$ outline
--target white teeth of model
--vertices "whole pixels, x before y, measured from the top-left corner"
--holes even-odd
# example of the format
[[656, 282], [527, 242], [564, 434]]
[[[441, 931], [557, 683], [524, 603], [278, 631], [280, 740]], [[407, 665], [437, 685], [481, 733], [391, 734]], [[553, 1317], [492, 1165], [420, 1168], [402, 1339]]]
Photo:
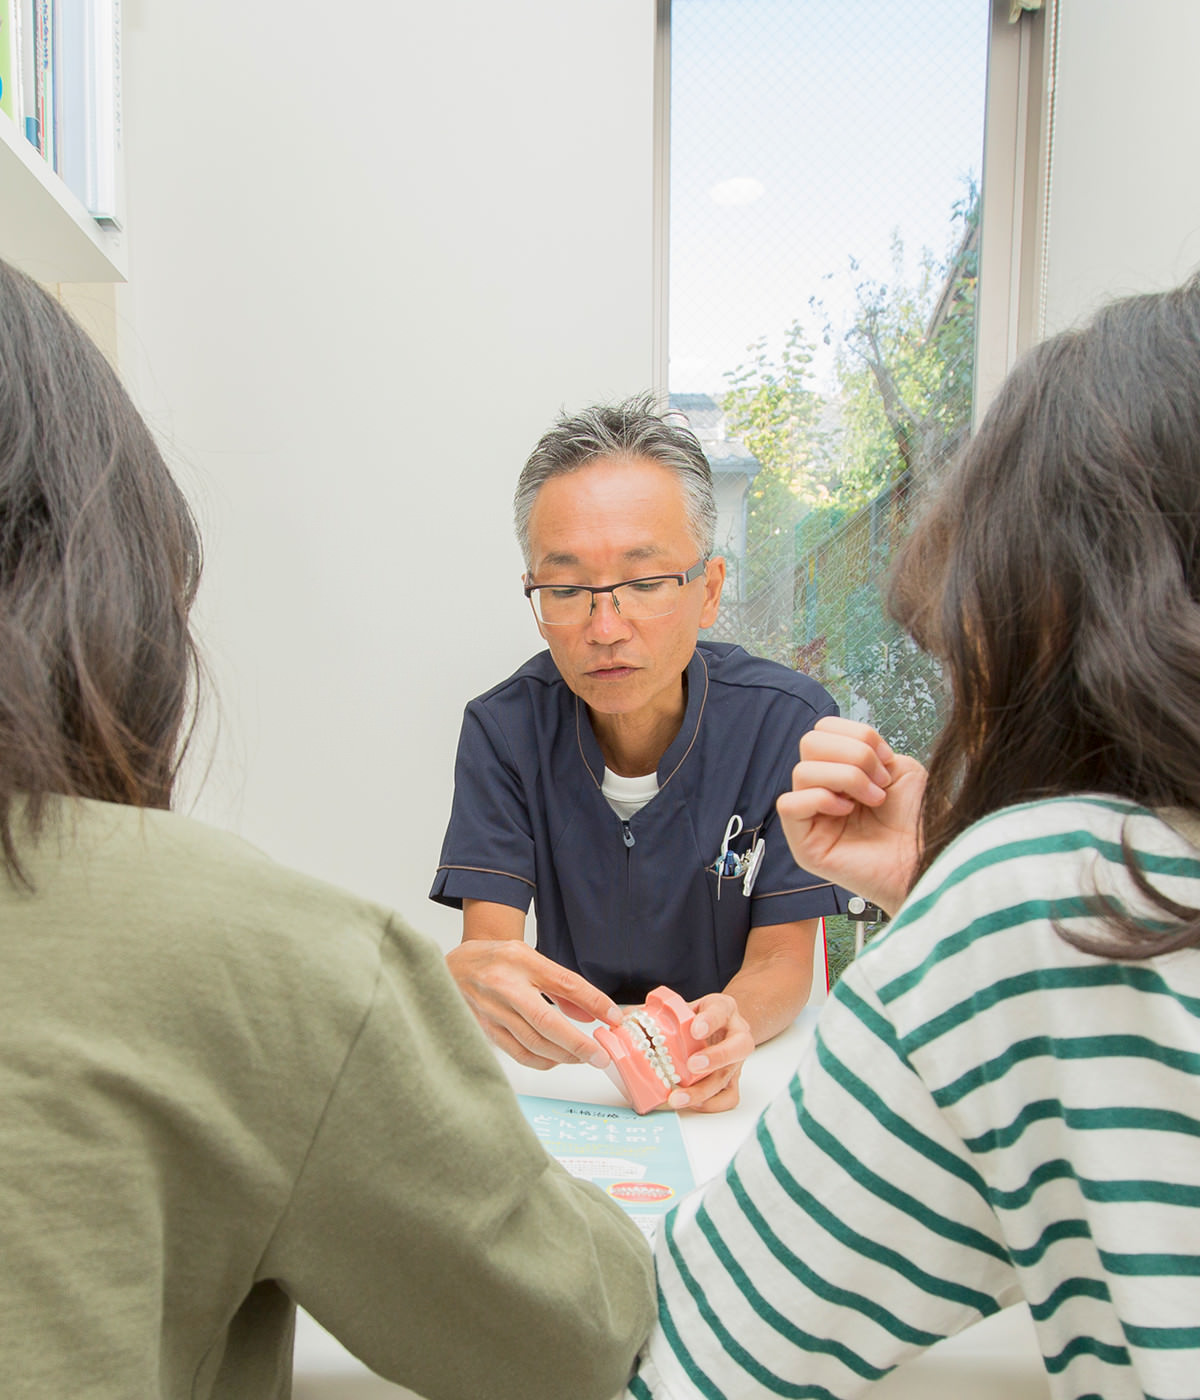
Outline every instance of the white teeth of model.
[[633, 1037], [635, 1043], [645, 1057], [649, 1066], [668, 1091], [681, 1082], [681, 1076], [676, 1070], [662, 1030], [649, 1014], [644, 1012], [635, 1012], [626, 1018], [625, 1024]]

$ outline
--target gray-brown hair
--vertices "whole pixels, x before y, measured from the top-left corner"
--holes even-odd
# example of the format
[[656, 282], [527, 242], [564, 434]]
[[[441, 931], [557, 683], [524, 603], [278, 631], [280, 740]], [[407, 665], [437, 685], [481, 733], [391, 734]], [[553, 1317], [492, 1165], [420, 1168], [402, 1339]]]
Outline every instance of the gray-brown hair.
[[529, 523], [534, 502], [543, 485], [550, 479], [579, 469], [601, 458], [644, 458], [675, 472], [683, 494], [688, 527], [699, 553], [706, 558], [713, 552], [717, 520], [717, 510], [710, 467], [698, 439], [680, 415], [657, 411], [653, 394], [644, 393], [614, 405], [595, 405], [573, 415], [563, 415], [537, 443], [520, 474], [514, 497], [514, 526], [527, 570], [532, 566]]
[[142, 807], [167, 807], [194, 710], [199, 662], [187, 620], [202, 568], [200, 540], [190, 511], [143, 421], [103, 356], [58, 303], [24, 275], [0, 261], [0, 656], [0, 845], [9, 876], [22, 878], [13, 828], [18, 803], [32, 832], [39, 831], [49, 795], [84, 797]]

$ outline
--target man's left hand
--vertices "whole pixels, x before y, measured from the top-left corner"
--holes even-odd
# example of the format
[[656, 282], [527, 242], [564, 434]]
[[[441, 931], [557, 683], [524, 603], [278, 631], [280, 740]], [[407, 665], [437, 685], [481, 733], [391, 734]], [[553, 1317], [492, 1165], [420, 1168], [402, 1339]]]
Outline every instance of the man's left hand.
[[734, 1107], [739, 1102], [739, 1080], [743, 1063], [755, 1048], [755, 1042], [748, 1023], [740, 1013], [733, 997], [725, 993], [712, 993], [691, 1004], [697, 1018], [692, 1025], [693, 1034], [707, 1041], [707, 1049], [692, 1055], [687, 1066], [694, 1073], [707, 1071], [704, 1078], [687, 1088], [675, 1087], [667, 1102], [671, 1109], [687, 1108], [699, 1112], [720, 1112]]

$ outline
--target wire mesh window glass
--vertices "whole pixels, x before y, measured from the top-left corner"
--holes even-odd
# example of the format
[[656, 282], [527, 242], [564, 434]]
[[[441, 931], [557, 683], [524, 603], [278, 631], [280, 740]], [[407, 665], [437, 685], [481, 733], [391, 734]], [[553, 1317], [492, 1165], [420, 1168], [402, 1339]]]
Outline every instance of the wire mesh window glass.
[[886, 618], [878, 584], [917, 501], [969, 432], [972, 407], [977, 244], [990, 0], [671, 0], [669, 384], [671, 404], [684, 412], [706, 446], [717, 484], [720, 546], [730, 576], [713, 636], [816, 675], [835, 696], [844, 714], [872, 721], [898, 749], [925, 757], [938, 722], [940, 683], [936, 668]]

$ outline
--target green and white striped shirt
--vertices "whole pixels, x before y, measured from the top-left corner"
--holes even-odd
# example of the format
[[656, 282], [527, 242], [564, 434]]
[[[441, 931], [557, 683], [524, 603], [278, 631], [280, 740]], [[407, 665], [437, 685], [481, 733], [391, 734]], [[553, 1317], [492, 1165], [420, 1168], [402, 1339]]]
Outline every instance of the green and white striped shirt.
[[1054, 927], [1102, 933], [1086, 900], [1098, 890], [1148, 922], [1163, 918], [1133, 886], [1121, 856], [1123, 832], [1157, 888], [1187, 906], [1200, 907], [1200, 853], [1156, 816], [1114, 799], [1089, 797], [1040, 801], [1004, 810], [973, 826], [942, 854], [914, 889], [897, 918], [840, 980], [792, 1084], [771, 1105], [724, 1175], [686, 1199], [671, 1216], [658, 1241], [659, 1317], [628, 1398], [854, 1397], [907, 1357], [1023, 1296], [1031, 1307], [1054, 1396], [1191, 1400], [1200, 1395], [1200, 948], [1127, 964], [1081, 953], [1061, 938]]

